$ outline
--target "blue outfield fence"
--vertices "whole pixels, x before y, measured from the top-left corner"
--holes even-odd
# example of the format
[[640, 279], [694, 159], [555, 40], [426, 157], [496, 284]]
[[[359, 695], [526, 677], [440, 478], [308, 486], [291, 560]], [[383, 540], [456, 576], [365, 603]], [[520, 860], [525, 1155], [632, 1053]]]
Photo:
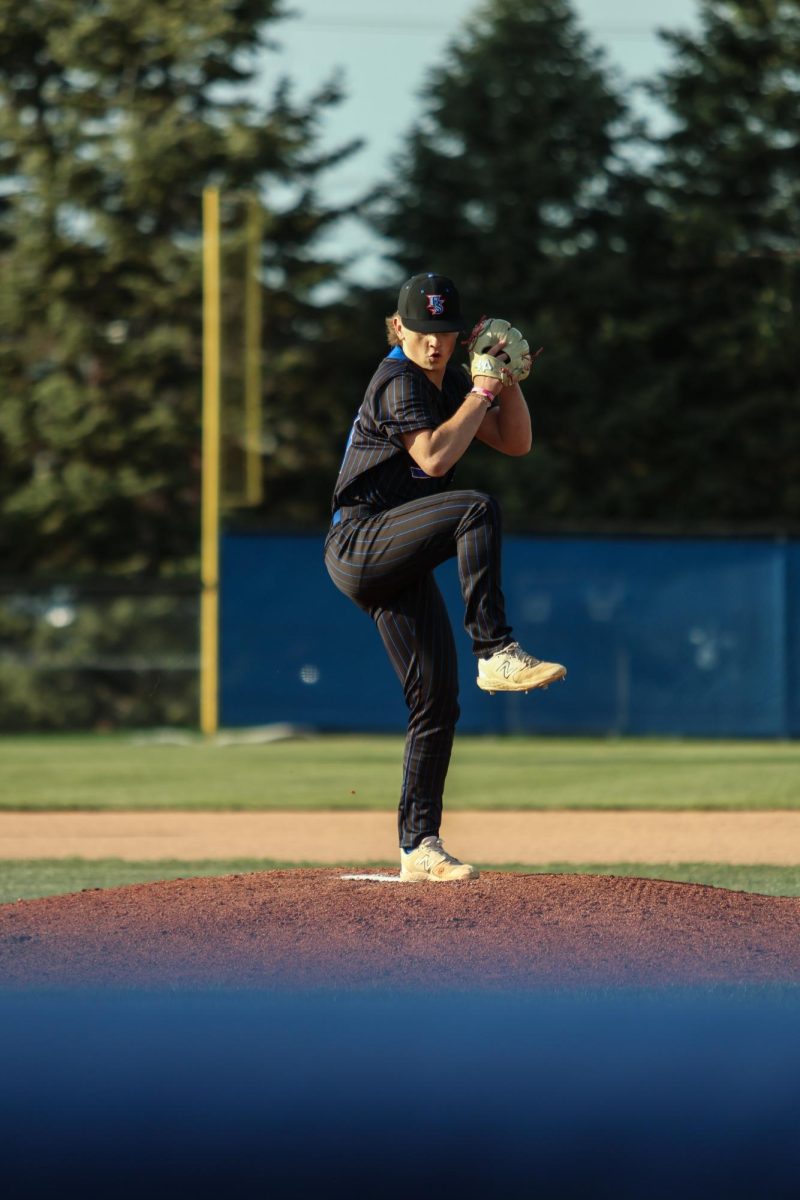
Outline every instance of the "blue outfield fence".
[[[462, 623], [463, 611], [455, 562], [445, 563], [436, 573], [453, 621], [459, 655], [463, 733], [596, 733], [719, 736], [792, 737], [800, 735], [800, 542], [772, 539], [505, 538], [503, 558], [503, 586], [514, 634], [531, 653], [567, 664], [569, 678], [542, 693], [489, 696], [475, 688], [475, 661]], [[227, 534], [222, 541], [221, 638], [221, 721], [227, 726], [290, 722], [333, 731], [402, 731], [407, 717], [402, 694], [371, 621], [333, 588], [322, 562], [322, 537]]]

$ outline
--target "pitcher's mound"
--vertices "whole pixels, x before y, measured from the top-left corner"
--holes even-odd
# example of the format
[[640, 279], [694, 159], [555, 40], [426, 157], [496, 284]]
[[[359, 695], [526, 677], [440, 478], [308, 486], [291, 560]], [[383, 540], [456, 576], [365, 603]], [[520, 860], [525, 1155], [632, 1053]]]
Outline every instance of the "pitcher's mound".
[[6, 986], [224, 987], [295, 987], [494, 990], [547, 987], [800, 982], [800, 898], [772, 898], [697, 885], [621, 877], [487, 873], [472, 883], [393, 885], [394, 872], [378, 872], [379, 879], [343, 877], [367, 873], [343, 868], [281, 871], [167, 881], [20, 902], [0, 907], [0, 978]]

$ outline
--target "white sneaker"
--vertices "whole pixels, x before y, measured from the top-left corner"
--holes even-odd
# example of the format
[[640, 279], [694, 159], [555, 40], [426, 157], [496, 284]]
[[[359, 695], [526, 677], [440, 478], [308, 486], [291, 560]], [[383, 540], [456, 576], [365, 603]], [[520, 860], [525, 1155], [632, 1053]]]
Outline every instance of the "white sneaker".
[[535, 688], [546, 688], [549, 684], [566, 676], [566, 668], [560, 664], [541, 661], [523, 651], [516, 641], [488, 658], [478, 658], [477, 686], [491, 694], [498, 691], [528, 691]]
[[473, 865], [462, 863], [444, 850], [441, 839], [434, 836], [428, 836], [410, 853], [401, 850], [401, 865], [400, 876], [401, 882], [419, 882], [423, 881], [438, 882], [454, 881], [478, 878], [479, 872]]

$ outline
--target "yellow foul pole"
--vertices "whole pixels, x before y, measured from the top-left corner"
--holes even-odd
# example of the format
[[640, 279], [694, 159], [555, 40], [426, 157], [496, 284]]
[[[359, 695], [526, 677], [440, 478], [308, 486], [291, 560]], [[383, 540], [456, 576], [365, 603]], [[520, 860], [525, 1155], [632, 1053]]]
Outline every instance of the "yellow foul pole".
[[203, 191], [203, 393], [202, 416], [201, 616], [200, 645], [200, 724], [203, 734], [213, 735], [218, 729], [219, 659], [219, 522], [220, 500], [220, 287], [219, 210], [219, 190], [210, 186]]

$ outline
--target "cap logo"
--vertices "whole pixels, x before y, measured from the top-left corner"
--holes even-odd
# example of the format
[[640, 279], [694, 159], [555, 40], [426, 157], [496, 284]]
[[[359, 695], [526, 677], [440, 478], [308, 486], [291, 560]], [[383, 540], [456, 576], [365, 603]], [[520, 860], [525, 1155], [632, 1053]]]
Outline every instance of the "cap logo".
[[427, 302], [426, 307], [430, 314], [434, 316], [443, 315], [445, 308], [443, 294], [430, 294], [426, 293], [426, 298]]

